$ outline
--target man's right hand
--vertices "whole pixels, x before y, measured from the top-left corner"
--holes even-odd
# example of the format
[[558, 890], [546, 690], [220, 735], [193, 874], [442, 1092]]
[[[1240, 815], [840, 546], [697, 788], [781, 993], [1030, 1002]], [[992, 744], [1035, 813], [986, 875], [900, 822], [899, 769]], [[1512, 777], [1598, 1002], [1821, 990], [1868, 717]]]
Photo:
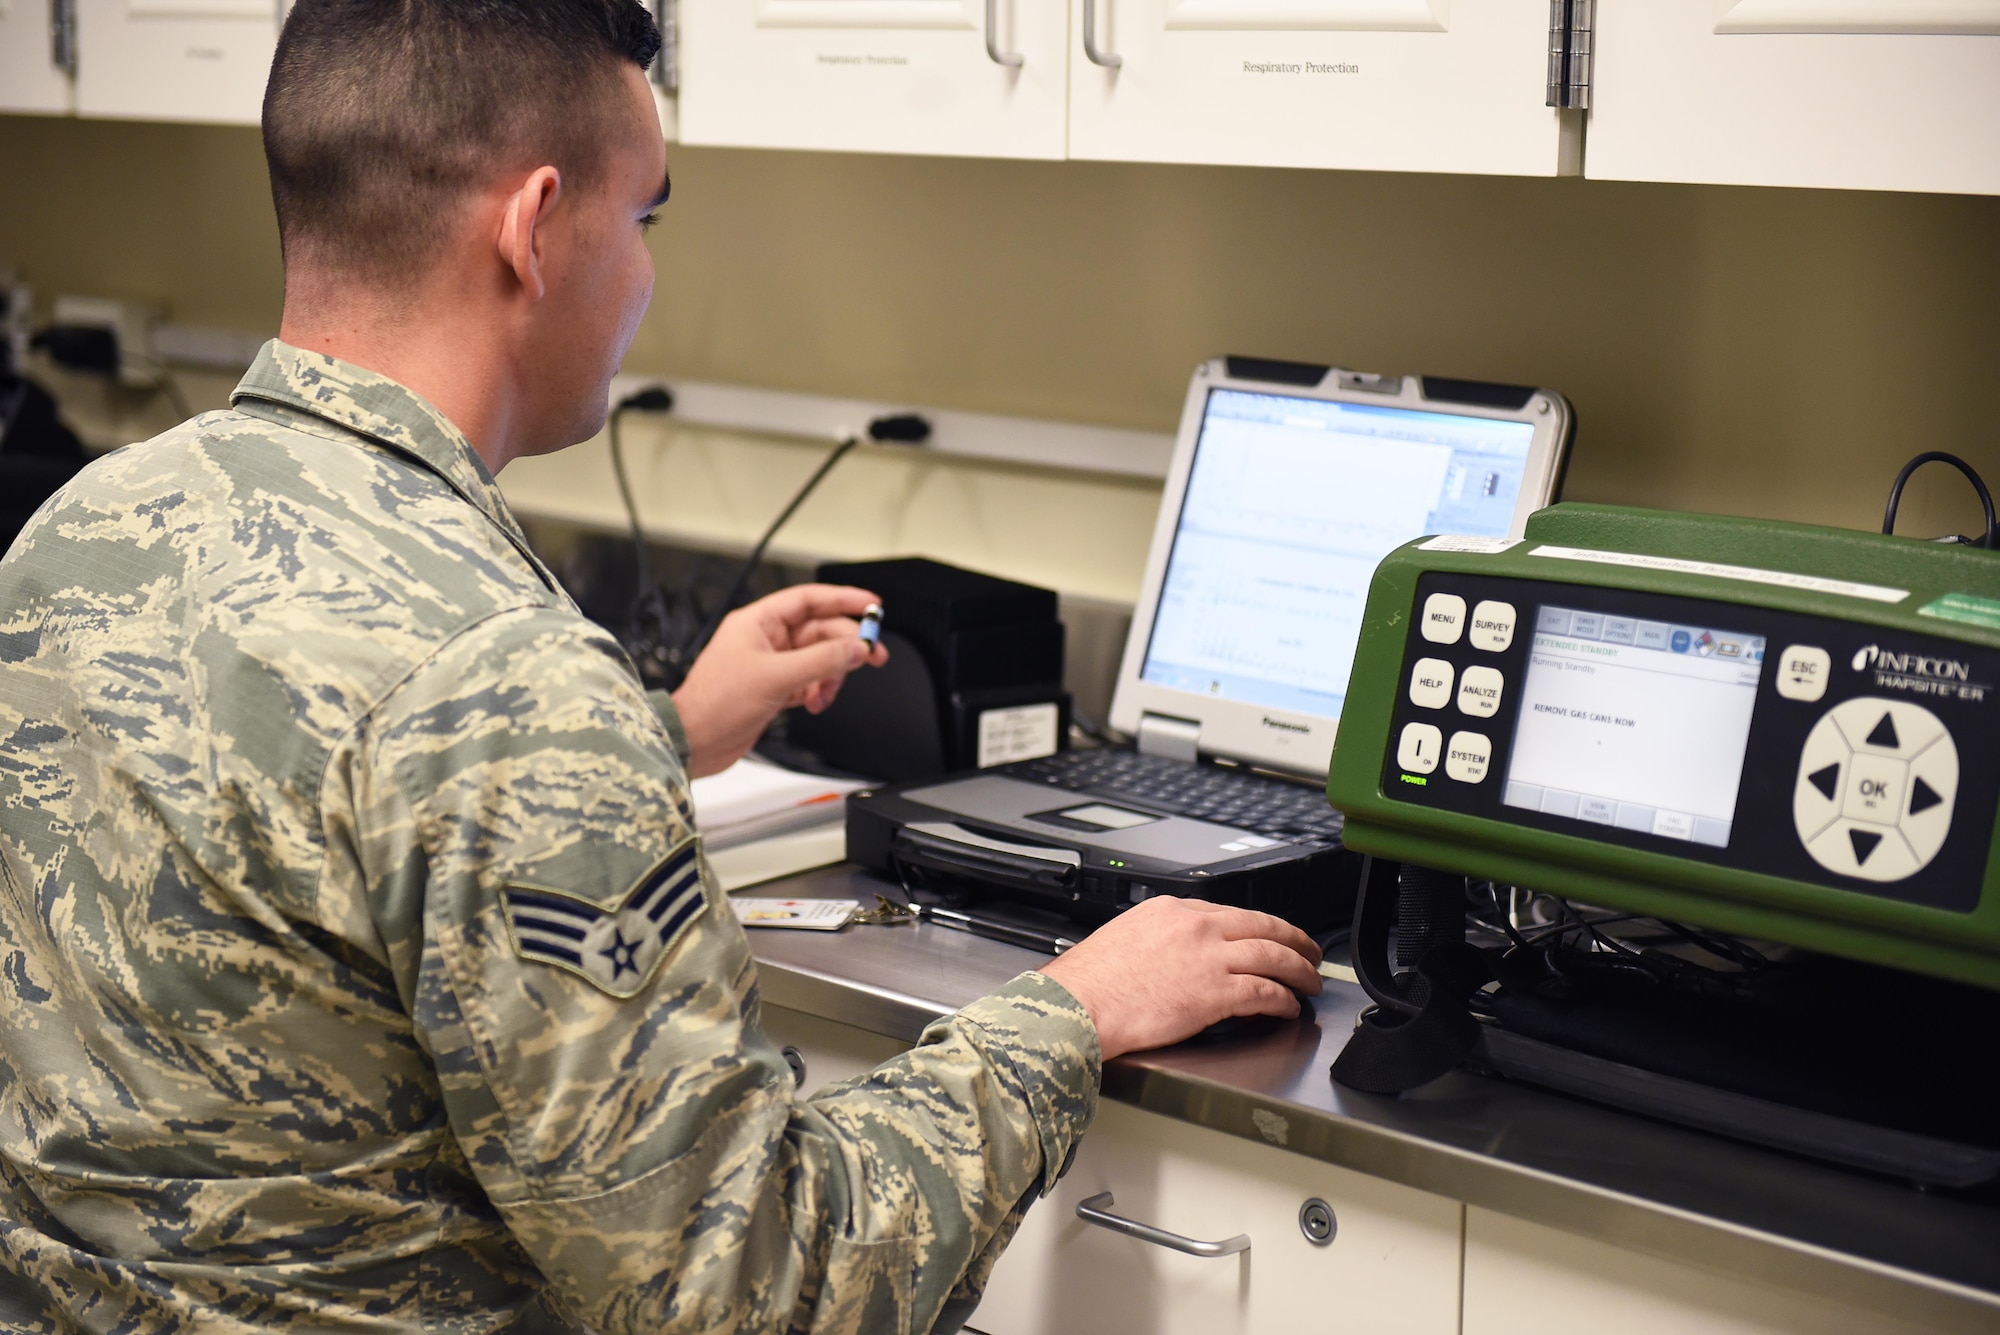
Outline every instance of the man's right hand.
[[1074, 995], [1095, 1021], [1103, 1059], [1178, 1042], [1227, 1017], [1263, 1014], [1289, 1019], [1300, 1012], [1295, 991], [1315, 996], [1320, 990], [1320, 950], [1303, 931], [1270, 914], [1160, 895], [1133, 906], [1040, 970]]

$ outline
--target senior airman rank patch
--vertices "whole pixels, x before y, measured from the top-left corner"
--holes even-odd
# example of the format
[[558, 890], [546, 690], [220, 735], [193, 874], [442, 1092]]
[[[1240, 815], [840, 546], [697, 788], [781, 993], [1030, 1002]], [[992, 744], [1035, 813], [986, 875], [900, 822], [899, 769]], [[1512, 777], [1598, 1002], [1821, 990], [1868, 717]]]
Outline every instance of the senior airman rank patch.
[[502, 891], [502, 904], [510, 938], [519, 956], [575, 972], [616, 998], [633, 997], [650, 979], [657, 966], [681, 934], [706, 908], [695, 836], [688, 837], [638, 880], [615, 907], [602, 907], [564, 891], [524, 884], [507, 884]]

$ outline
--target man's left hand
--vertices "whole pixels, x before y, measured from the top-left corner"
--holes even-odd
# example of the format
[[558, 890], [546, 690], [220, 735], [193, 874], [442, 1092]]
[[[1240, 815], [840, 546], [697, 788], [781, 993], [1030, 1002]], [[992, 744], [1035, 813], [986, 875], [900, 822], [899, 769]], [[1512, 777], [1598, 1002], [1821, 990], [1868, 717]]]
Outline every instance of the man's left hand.
[[801, 705], [816, 714], [830, 706], [847, 674], [865, 663], [879, 667], [888, 660], [886, 647], [870, 647], [858, 637], [860, 615], [878, 597], [860, 588], [819, 584], [793, 586], [738, 609], [724, 619], [673, 698], [689, 744], [691, 776], [700, 777], [722, 771], [747, 752], [780, 709]]

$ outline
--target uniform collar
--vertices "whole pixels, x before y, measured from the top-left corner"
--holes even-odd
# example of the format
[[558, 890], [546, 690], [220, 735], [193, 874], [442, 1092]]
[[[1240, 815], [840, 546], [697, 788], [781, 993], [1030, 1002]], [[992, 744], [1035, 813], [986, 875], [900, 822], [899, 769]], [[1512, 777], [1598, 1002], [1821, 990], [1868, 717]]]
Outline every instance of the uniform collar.
[[245, 411], [257, 411], [246, 399], [295, 410], [365, 436], [429, 470], [493, 522], [555, 592], [561, 588], [533, 551], [493, 477], [464, 434], [425, 399], [390, 378], [325, 354], [307, 351], [275, 339], [266, 343], [232, 395], [232, 404]]

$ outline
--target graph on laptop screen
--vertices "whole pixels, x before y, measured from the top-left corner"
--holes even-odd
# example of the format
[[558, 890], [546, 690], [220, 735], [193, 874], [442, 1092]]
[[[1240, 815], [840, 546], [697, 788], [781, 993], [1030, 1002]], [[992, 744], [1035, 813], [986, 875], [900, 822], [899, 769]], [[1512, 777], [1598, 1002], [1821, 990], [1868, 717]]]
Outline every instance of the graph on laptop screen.
[[1341, 713], [1372, 571], [1394, 547], [1427, 533], [1505, 536], [1512, 525], [1534, 429], [1532, 424], [1217, 388], [1209, 395], [1141, 675], [1145, 682], [1229, 700], [1331, 718]]

